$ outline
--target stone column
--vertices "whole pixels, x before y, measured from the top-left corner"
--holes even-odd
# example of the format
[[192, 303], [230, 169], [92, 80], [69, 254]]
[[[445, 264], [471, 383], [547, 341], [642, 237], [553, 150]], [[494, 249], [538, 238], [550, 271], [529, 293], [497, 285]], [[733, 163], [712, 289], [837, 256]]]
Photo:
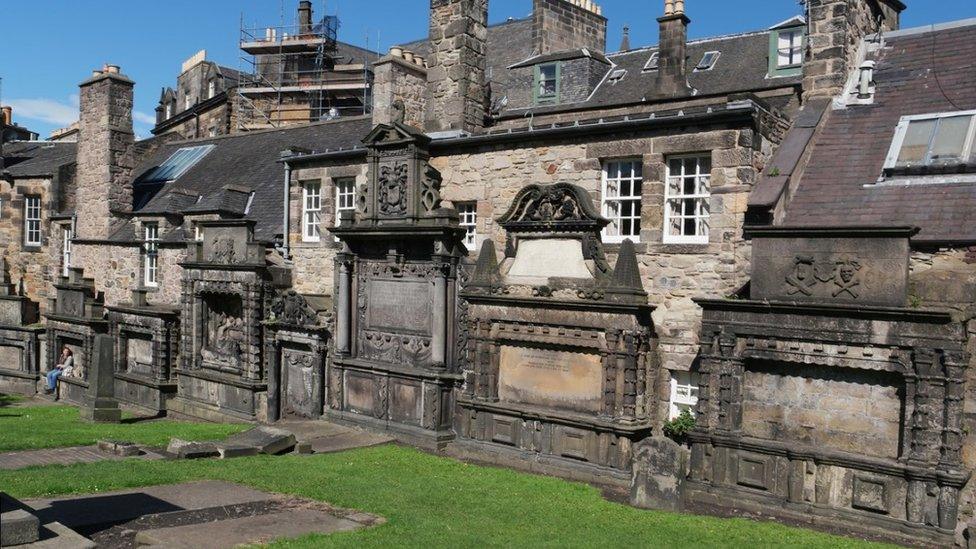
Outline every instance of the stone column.
[[88, 377], [89, 387], [84, 406], [81, 407], [80, 414], [83, 420], [104, 423], [119, 423], [121, 419], [121, 411], [115, 397], [114, 386], [115, 382], [114, 371], [113, 348], [114, 343], [112, 337], [107, 335], [94, 335], [95, 346], [94, 360], [89, 359]]
[[336, 263], [339, 272], [338, 277], [336, 303], [336, 316], [335, 320], [336, 334], [336, 356], [341, 357], [348, 357], [351, 353], [351, 336], [352, 260], [348, 254], [342, 254], [336, 257]]
[[[434, 294], [432, 306], [432, 316], [431, 360], [434, 367], [441, 368], [446, 367], [446, 358], [448, 305], [447, 292], [447, 273], [450, 264], [441, 263], [435, 271], [433, 280]], [[442, 261], [447, 258], [437, 257], [435, 261]]]

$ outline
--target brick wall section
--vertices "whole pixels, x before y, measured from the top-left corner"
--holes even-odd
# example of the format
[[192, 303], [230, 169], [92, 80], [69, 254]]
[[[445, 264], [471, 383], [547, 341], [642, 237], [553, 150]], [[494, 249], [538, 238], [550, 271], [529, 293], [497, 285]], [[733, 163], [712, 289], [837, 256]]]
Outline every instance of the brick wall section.
[[899, 12], [885, 0], [807, 0], [810, 23], [807, 54], [803, 68], [803, 89], [805, 98], [836, 95], [843, 90], [850, 71], [854, 70], [860, 42], [864, 38], [878, 31], [877, 16], [883, 16], [882, 30], [888, 31], [899, 28]]
[[541, 54], [585, 48], [601, 52], [606, 52], [607, 19], [595, 13], [570, 3], [565, 0], [533, 0], [533, 25], [532, 32], [534, 53]]
[[429, 37], [431, 46], [428, 75], [428, 109], [425, 127], [428, 131], [463, 130], [470, 131], [483, 127], [487, 110], [485, 85], [487, 26], [487, 0], [431, 0], [430, 29]]
[[392, 120], [391, 108], [395, 101], [399, 100], [403, 102], [405, 109], [404, 123], [416, 127], [423, 127], [426, 102], [426, 90], [427, 70], [415, 64], [388, 55], [374, 63], [373, 114], [373, 124], [389, 124]]
[[[47, 283], [50, 272], [57, 269], [57, 265], [52, 263], [47, 249], [60, 243], [60, 237], [52, 228], [49, 221], [51, 210], [51, 179], [17, 179], [12, 181], [0, 179], [0, 244], [0, 254], [5, 256], [11, 282], [23, 286], [25, 295], [40, 304], [42, 314], [47, 311], [47, 298], [51, 296]], [[38, 247], [25, 247], [25, 199], [28, 195], [40, 197], [41, 209], [41, 225], [42, 245]]]
[[77, 193], [78, 235], [86, 239], [108, 238], [113, 218], [112, 212], [123, 212], [131, 210], [132, 200], [130, 177], [134, 164], [134, 137], [132, 126], [133, 82], [118, 74], [101, 73], [80, 84], [80, 131], [77, 152]]

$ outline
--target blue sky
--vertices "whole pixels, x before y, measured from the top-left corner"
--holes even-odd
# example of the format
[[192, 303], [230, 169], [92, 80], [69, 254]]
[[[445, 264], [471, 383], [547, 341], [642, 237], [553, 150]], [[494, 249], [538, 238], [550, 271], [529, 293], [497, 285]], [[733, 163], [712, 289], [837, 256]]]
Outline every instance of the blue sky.
[[[174, 85], [182, 62], [200, 49], [207, 49], [208, 58], [235, 69], [240, 66], [237, 46], [242, 15], [247, 26], [294, 24], [296, 0], [35, 0], [31, 2], [0, 0], [3, 7], [3, 45], [0, 49], [0, 73], [3, 104], [13, 104], [15, 121], [44, 135], [77, 119], [77, 84], [106, 61], [117, 65], [136, 82], [135, 128], [138, 136], [148, 137], [161, 87]], [[391, 46], [426, 36], [429, 0], [312, 0], [316, 15], [338, 13], [342, 23], [338, 36], [342, 41], [385, 51]], [[692, 20], [690, 36], [694, 38], [763, 29], [802, 12], [797, 0], [687, 0], [687, 11]], [[609, 20], [609, 50], [615, 50], [620, 43], [622, 26], [630, 25], [633, 47], [657, 43], [657, 18], [663, 10], [663, 0], [598, 0]], [[905, 0], [909, 7], [903, 16], [903, 28], [976, 16], [976, 0]], [[510, 17], [526, 17], [531, 11], [532, 0], [490, 0], [490, 23], [501, 22]]]

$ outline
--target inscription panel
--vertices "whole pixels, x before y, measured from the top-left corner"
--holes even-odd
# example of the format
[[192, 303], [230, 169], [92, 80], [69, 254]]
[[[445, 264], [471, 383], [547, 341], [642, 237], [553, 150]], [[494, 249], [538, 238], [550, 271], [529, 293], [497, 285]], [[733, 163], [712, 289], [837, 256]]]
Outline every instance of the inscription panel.
[[11, 370], [22, 370], [23, 362], [23, 350], [21, 347], [13, 346], [0, 345], [0, 368]]
[[431, 285], [426, 281], [370, 279], [368, 285], [367, 329], [398, 333], [407, 333], [430, 336], [431, 332], [431, 317], [432, 295]]
[[600, 412], [602, 405], [602, 368], [601, 359], [598, 355], [509, 346], [501, 346], [499, 376], [499, 397], [503, 400], [583, 412]]

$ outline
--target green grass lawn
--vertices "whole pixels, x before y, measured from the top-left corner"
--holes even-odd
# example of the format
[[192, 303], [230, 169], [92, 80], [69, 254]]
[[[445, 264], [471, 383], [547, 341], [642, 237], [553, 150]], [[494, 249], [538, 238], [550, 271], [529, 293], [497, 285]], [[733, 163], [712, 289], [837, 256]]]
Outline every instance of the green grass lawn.
[[23, 399], [0, 394], [0, 452], [57, 447], [91, 445], [102, 439], [124, 440], [149, 445], [165, 446], [172, 436], [190, 440], [221, 439], [231, 434], [247, 429], [247, 425], [215, 424], [171, 421], [167, 420], [137, 421], [130, 415], [124, 415], [123, 424], [96, 424], [84, 422], [80, 419], [78, 409], [72, 406], [11, 406]]
[[389, 445], [328, 455], [241, 458], [236, 460], [160, 461], [125, 460], [62, 467], [54, 466], [16, 471], [0, 471], [0, 486], [17, 498], [25, 498], [73, 493], [86, 493], [202, 479], [218, 479], [249, 485], [263, 490], [297, 495], [378, 514], [388, 519], [387, 524], [366, 530], [276, 542], [275, 547], [561, 547], [832, 547], [871, 547], [867, 543], [774, 524], [640, 510], [604, 500], [598, 490], [592, 486], [502, 469], [472, 465], [399, 446]]

